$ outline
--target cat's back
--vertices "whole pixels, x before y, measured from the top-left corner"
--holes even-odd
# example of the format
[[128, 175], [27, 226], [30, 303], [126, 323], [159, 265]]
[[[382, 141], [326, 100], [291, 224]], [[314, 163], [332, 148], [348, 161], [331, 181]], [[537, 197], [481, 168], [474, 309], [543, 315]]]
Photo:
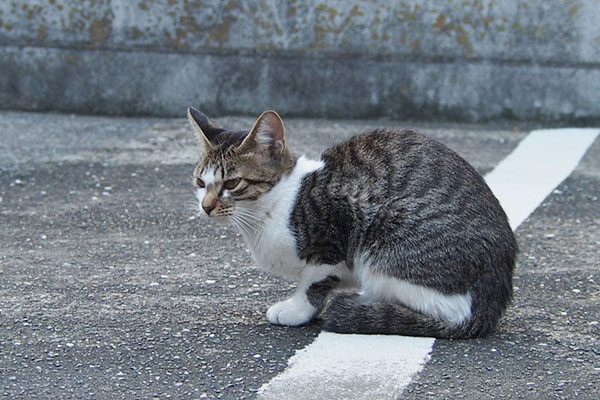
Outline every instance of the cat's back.
[[412, 167], [436, 163], [441, 167], [467, 168], [472, 169], [462, 158], [444, 145], [412, 129], [392, 129], [386, 128], [369, 131], [351, 138], [330, 148], [324, 152], [322, 157], [328, 168], [336, 170], [341, 166], [358, 170], [374, 172], [374, 168], [386, 169], [405, 166]]
[[325, 151], [322, 156], [325, 166], [320, 174], [319, 183], [330, 182], [329, 187], [335, 189], [370, 192], [370, 199], [377, 201], [378, 195], [387, 195], [388, 197], [419, 198], [431, 193], [442, 193], [452, 187], [456, 190], [460, 187], [477, 192], [487, 197], [492, 196], [481, 177], [472, 166], [452, 150], [441, 143], [410, 129], [377, 129], [356, 136]]
[[338, 259], [371, 238], [376, 239], [390, 228], [396, 236], [401, 235], [411, 240], [419, 236], [423, 241], [434, 236], [457, 246], [476, 238], [480, 241], [512, 240], [512, 232], [502, 209], [483, 179], [471, 165], [448, 147], [413, 130], [376, 129], [354, 137], [323, 152], [324, 167], [306, 176], [300, 190], [292, 218], [292, 224], [302, 240], [313, 242], [307, 248], [327, 245], [328, 259]]
[[333, 157], [337, 157], [342, 154], [357, 153], [379, 152], [383, 149], [389, 148], [389, 144], [403, 145], [403, 147], [417, 145], [421, 143], [429, 142], [432, 140], [412, 129], [406, 129], [378, 128], [353, 136], [347, 140], [334, 145], [328, 149], [323, 154], [323, 158], [326, 159]]
[[392, 209], [394, 203], [407, 207], [412, 217], [416, 218], [429, 216], [428, 211], [438, 211], [443, 208], [448, 216], [453, 215], [461, 218], [463, 223], [472, 227], [494, 225], [510, 232], [506, 216], [499, 203], [479, 173], [465, 160], [454, 151], [443, 144], [411, 129], [377, 129], [354, 137], [329, 149], [323, 153], [324, 167], [313, 184], [321, 188], [320, 193], [328, 192], [333, 197], [337, 195], [349, 199], [359, 197], [378, 209]]

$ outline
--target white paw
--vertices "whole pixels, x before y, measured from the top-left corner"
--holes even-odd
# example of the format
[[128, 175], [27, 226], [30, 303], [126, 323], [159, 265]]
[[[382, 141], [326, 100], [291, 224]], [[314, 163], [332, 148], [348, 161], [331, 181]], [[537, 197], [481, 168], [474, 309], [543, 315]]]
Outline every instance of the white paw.
[[317, 309], [309, 303], [307, 299], [293, 297], [291, 298], [277, 303], [270, 307], [267, 312], [267, 319], [273, 324], [291, 326], [296, 326], [304, 324], [310, 321]]

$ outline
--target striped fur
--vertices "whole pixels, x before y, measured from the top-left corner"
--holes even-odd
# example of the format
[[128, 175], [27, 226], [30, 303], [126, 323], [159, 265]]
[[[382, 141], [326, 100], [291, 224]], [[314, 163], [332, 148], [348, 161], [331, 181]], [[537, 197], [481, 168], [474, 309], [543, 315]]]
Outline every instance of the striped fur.
[[323, 313], [324, 329], [340, 332], [403, 334], [455, 338], [479, 337], [491, 333], [512, 297], [512, 277], [517, 249], [516, 241], [501, 207], [479, 174], [463, 159], [443, 145], [410, 130], [377, 130], [357, 136], [326, 151], [319, 162], [295, 158], [286, 145], [283, 121], [271, 110], [262, 114], [249, 132], [230, 132], [221, 128], [193, 109], [189, 118], [200, 137], [204, 155], [194, 174], [206, 187], [198, 188], [197, 197], [210, 216], [227, 218], [239, 228], [258, 265], [267, 271], [300, 281], [295, 296], [271, 307], [267, 315], [272, 324], [301, 325], [316, 317], [325, 306], [328, 292], [342, 288], [346, 291], [333, 295]]

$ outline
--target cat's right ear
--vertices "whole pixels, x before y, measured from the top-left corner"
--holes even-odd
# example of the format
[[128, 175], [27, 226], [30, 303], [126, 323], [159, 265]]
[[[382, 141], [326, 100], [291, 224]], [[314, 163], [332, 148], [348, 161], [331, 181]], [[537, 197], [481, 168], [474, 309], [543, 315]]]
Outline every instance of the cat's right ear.
[[212, 121], [204, 114], [193, 107], [189, 107], [187, 111], [188, 119], [204, 151], [207, 150], [213, 146], [211, 142], [217, 134], [221, 132], [222, 130], [217, 124]]
[[236, 151], [240, 153], [248, 151], [267, 155], [275, 160], [280, 160], [284, 154], [285, 147], [285, 128], [281, 118], [274, 110], [267, 110], [259, 116], [251, 130], [239, 146]]

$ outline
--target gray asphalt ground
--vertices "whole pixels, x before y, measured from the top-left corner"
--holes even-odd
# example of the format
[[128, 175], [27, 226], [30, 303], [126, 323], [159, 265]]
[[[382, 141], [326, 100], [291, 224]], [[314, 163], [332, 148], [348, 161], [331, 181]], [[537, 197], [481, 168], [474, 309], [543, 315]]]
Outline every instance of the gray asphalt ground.
[[[197, 152], [185, 119], [137, 119], [0, 112], [0, 396], [11, 399], [215, 398], [232, 399], [253, 398], [258, 388], [284, 369], [293, 352], [309, 344], [319, 332], [318, 326], [287, 328], [268, 325], [264, 315], [269, 305], [290, 293], [294, 285], [257, 271], [234, 228], [215, 225], [197, 216], [190, 179]], [[515, 299], [495, 335], [485, 339], [465, 341], [436, 341], [430, 361], [402, 395], [405, 399], [556, 398], [598, 399], [600, 391], [600, 266], [600, 140], [596, 141], [573, 174], [516, 230], [521, 250], [515, 282]], [[502, 123], [483, 125], [423, 124], [393, 121], [338, 121], [286, 119], [289, 143], [300, 153], [316, 156], [326, 147], [369, 128], [414, 126], [458, 151], [482, 173], [488, 172], [524, 138], [531, 126]], [[217, 121], [235, 129], [250, 128], [253, 118], [229, 117]]]

